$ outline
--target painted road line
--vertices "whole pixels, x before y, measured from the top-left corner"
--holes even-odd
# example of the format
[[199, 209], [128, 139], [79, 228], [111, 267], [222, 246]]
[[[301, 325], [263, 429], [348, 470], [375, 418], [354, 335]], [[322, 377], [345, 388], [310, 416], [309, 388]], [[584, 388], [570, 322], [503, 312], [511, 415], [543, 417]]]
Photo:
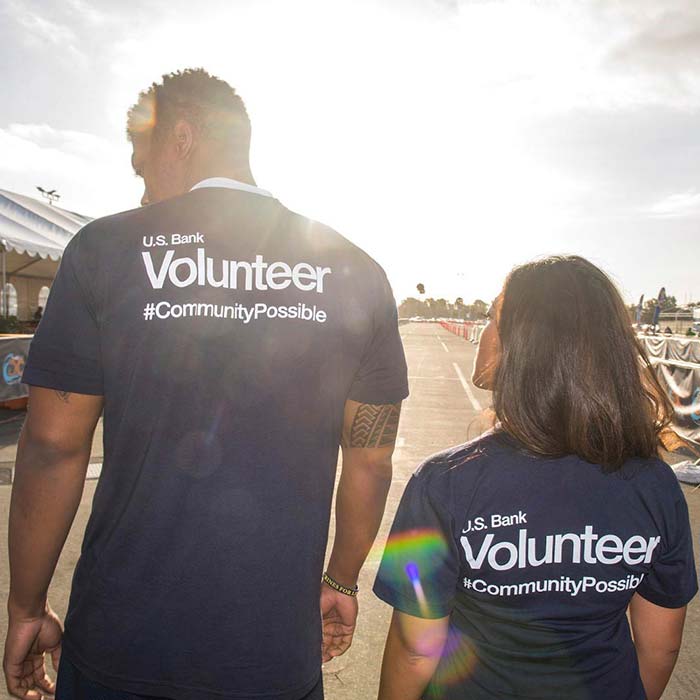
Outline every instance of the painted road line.
[[461, 384], [469, 400], [473, 407], [477, 411], [481, 411], [483, 410], [479, 402], [475, 396], [470, 385], [467, 381], [465, 377], [457, 363], [453, 361], [453, 366]]
[[449, 353], [449, 350], [445, 343], [441, 340], [440, 341], [440, 342], [444, 350]]
[[102, 469], [102, 462], [98, 463], [93, 463], [89, 464], [87, 470], [86, 479], [97, 479], [100, 477]]
[[450, 381], [459, 381], [459, 379], [455, 377], [437, 376], [427, 376], [409, 375], [408, 377], [409, 381], [416, 380], [424, 380], [435, 381], [439, 380]]
[[[14, 479], [14, 462], [6, 462], [4, 463], [0, 463], [0, 485], [9, 485], [13, 483]], [[90, 463], [87, 468], [85, 480], [97, 479], [100, 477], [102, 469], [102, 462], [97, 463]]]

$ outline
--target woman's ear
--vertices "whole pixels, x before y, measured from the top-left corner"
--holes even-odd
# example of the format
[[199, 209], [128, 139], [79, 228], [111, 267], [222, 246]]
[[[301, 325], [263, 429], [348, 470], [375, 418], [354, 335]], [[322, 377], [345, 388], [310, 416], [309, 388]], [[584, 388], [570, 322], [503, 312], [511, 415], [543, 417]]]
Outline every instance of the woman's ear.
[[481, 335], [472, 373], [472, 381], [475, 386], [487, 390], [493, 390], [495, 377], [502, 355], [502, 348], [498, 328], [498, 320], [500, 313], [502, 295], [498, 296], [489, 311], [489, 320]]
[[472, 381], [477, 387], [488, 390], [492, 390], [497, 369], [500, 362], [502, 352], [500, 340], [495, 322], [491, 320], [487, 325], [482, 333], [479, 343], [472, 376]]

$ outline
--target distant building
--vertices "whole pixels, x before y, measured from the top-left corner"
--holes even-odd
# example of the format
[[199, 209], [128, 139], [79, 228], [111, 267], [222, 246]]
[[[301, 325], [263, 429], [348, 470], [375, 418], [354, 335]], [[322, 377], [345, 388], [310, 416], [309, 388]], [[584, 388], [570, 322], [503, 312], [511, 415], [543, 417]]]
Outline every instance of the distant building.
[[32, 320], [39, 306], [44, 308], [63, 252], [68, 242], [91, 218], [50, 205], [44, 201], [0, 189], [0, 317], [15, 316], [21, 321]]
[[669, 327], [674, 334], [685, 334], [690, 327], [697, 332], [700, 321], [700, 309], [684, 308], [677, 308], [675, 309], [667, 310], [660, 313], [658, 325], [663, 330]]

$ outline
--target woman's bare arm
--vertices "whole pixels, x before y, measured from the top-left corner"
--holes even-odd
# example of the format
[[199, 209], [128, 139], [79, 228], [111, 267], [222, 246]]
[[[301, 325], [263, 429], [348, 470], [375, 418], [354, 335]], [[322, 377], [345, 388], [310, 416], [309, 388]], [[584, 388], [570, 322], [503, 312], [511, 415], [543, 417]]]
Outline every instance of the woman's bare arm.
[[420, 700], [438, 665], [447, 637], [449, 616], [438, 619], [427, 619], [419, 618], [394, 610], [384, 652], [379, 693], [379, 700]]
[[633, 636], [639, 662], [640, 673], [648, 700], [658, 700], [662, 695], [670, 678], [679, 654], [686, 613], [686, 606], [679, 608], [665, 608], [652, 603], [635, 593], [630, 605], [630, 616]]

